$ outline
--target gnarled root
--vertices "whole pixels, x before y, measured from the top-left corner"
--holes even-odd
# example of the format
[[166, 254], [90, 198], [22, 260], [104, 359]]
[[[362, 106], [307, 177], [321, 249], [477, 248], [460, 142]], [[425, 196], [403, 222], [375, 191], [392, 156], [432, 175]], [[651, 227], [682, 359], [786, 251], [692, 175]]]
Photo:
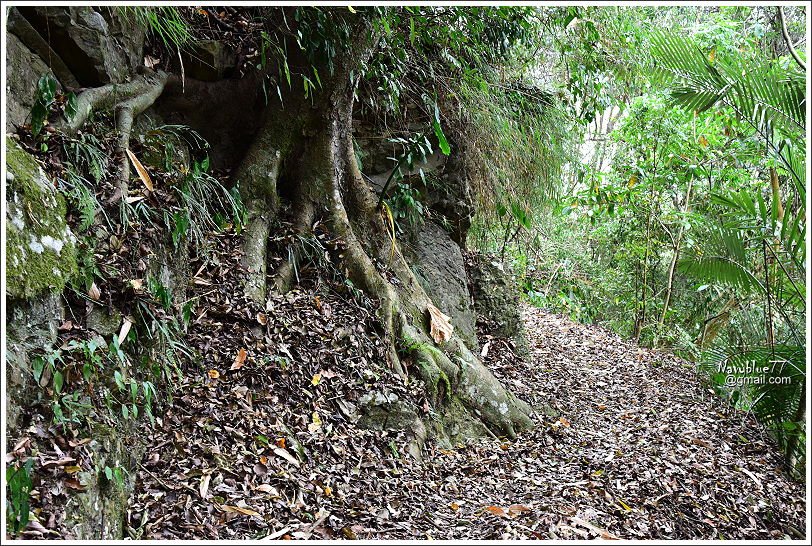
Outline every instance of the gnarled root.
[[132, 126], [134, 119], [153, 104], [162, 93], [168, 78], [166, 73], [160, 72], [151, 78], [146, 78], [149, 83], [137, 94], [126, 100], [116, 105], [116, 123], [119, 134], [118, 147], [117, 151], [119, 159], [119, 175], [117, 193], [122, 199], [126, 199], [128, 192], [128, 186], [130, 169], [129, 160], [127, 154]]
[[169, 77], [165, 72], [160, 71], [155, 73], [149, 73], [135, 78], [130, 82], [122, 84], [110, 84], [85, 90], [77, 96], [77, 112], [71, 119], [63, 119], [56, 126], [67, 134], [74, 134], [81, 128], [94, 111], [102, 111], [111, 109], [120, 104], [135, 100], [130, 106], [136, 116], [151, 105], [160, 95], [164, 88]]

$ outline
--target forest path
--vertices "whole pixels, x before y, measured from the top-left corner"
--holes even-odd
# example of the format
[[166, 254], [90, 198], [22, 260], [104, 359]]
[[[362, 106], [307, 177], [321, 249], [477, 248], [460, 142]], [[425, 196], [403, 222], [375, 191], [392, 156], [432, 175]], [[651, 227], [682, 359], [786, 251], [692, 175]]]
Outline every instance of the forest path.
[[502, 381], [532, 386], [524, 389], [535, 404], [546, 401], [561, 414], [513, 444], [497, 460], [505, 476], [491, 487], [499, 495], [490, 499], [508, 513], [511, 503], [532, 507], [532, 516], [504, 522], [506, 538], [515, 534], [551, 538], [617, 537], [622, 538], [758, 538], [801, 537], [805, 526], [804, 486], [789, 479], [781, 467], [781, 455], [749, 415], [732, 409], [700, 383], [691, 364], [671, 355], [641, 348], [600, 327], [583, 325], [526, 305], [523, 312], [533, 357], [522, 368], [499, 373]]
[[[734, 539], [799, 538], [805, 528], [805, 486], [789, 479], [782, 469], [782, 456], [749, 415], [735, 411], [701, 384], [688, 362], [629, 343], [603, 328], [579, 324], [535, 308], [522, 309], [532, 353], [525, 362], [512, 356], [505, 340], [490, 339], [485, 361], [507, 388], [539, 409], [538, 426], [512, 442], [484, 438], [450, 450], [428, 445], [420, 462], [403, 453], [402, 435], [364, 429], [340, 416], [352, 394], [385, 388], [405, 399], [417, 397], [378, 370], [379, 381], [371, 386], [368, 371], [384, 346], [373, 334], [371, 312], [322, 293], [333, 312], [327, 314], [314, 310], [312, 294], [299, 290], [277, 299], [273, 320], [286, 354], [296, 354], [296, 366], [254, 362], [214, 379], [191, 370], [158, 428], [150, 432], [150, 444], [138, 474], [127, 523], [142, 538], [378, 538], [401, 539], [624, 538]], [[250, 322], [243, 319], [202, 318], [191, 336], [208, 361], [221, 361], [227, 370], [240, 344], [251, 342]], [[336, 340], [351, 330], [351, 353], [368, 357], [343, 357]], [[224, 282], [217, 297], [233, 302], [234, 286]], [[313, 374], [331, 360], [335, 362], [317, 386]], [[323, 425], [312, 423], [317, 410]]]

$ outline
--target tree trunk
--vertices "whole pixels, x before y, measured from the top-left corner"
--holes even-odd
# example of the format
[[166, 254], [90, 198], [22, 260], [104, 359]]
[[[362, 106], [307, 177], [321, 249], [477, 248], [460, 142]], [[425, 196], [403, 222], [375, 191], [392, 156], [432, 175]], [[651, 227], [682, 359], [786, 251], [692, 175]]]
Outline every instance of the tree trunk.
[[[681, 246], [681, 242], [684, 232], [684, 224], [680, 224], [674, 243], [673, 255], [669, 266], [666, 289], [662, 311], [659, 322], [659, 326], [662, 327], [669, 307], [673, 289], [673, 284], [676, 267], [679, 257]], [[683, 213], [687, 213], [690, 209], [690, 200], [693, 182], [693, 177], [691, 177], [686, 192], [685, 203], [683, 209]]]
[[[280, 201], [275, 181], [285, 174], [295, 229], [305, 236], [316, 218], [323, 215], [334, 235], [343, 241], [343, 248], [335, 254], [347, 277], [368, 295], [380, 302], [379, 313], [390, 345], [389, 358], [392, 371], [404, 377], [409, 373], [405, 361], [416, 362], [417, 374], [425, 384], [428, 396], [437, 411], [464, 408], [465, 419], [480, 421], [493, 434], [515, 437], [517, 432], [532, 426], [532, 409], [507, 391], [457, 336], [437, 345], [430, 335], [429, 308], [432, 304], [397, 248], [392, 259], [392, 239], [376, 197], [359, 172], [352, 140], [352, 117], [355, 86], [359, 66], [371, 53], [375, 39], [365, 27], [354, 33], [357, 42], [334, 59], [335, 71], [330, 77], [321, 77], [323, 86], [313, 103], [286, 99], [283, 113], [271, 112], [254, 144], [246, 155], [235, 177], [244, 191], [249, 216], [244, 241], [244, 263], [250, 270], [245, 292], [257, 302], [263, 302], [270, 282], [273, 290], [284, 291], [290, 287], [291, 263], [287, 262], [268, 279], [266, 273], [266, 241]], [[325, 66], [321, 74], [330, 73]]]

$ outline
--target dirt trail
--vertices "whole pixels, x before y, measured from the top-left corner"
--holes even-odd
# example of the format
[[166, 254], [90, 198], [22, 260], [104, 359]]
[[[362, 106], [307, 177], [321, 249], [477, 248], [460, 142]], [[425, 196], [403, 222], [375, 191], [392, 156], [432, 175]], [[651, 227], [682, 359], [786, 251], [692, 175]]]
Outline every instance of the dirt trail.
[[[323, 368], [325, 351], [337, 356], [347, 349], [324, 335], [296, 348], [302, 334], [282, 324], [274, 329], [296, 358], [312, 352], [313, 363], [298, 371], [296, 361], [286, 370], [245, 368], [238, 373], [224, 374], [215, 385], [194, 377], [176, 398], [181, 406], [172, 411], [153, 435], [153, 449], [147, 452], [128, 520], [141, 538], [549, 538], [800, 538], [805, 530], [804, 485], [792, 482], [781, 469], [781, 456], [747, 415], [732, 410], [700, 384], [689, 365], [679, 359], [637, 347], [598, 327], [581, 325], [537, 309], [523, 309], [532, 353], [527, 363], [512, 357], [504, 340], [492, 340], [486, 362], [507, 386], [538, 408], [548, 405], [547, 415], [539, 414], [539, 426], [514, 442], [483, 440], [449, 450], [429, 448], [419, 462], [404, 454], [402, 436], [361, 430], [336, 404], [370, 387], [413, 397], [392, 378], [368, 379], [369, 360], [332, 356], [326, 379], [314, 386], [313, 373]], [[349, 327], [355, 311], [322, 295], [334, 312], [317, 320], [332, 331]], [[303, 294], [279, 300], [277, 312], [282, 314], [287, 300], [300, 315], [313, 297]], [[368, 329], [352, 343], [372, 356], [375, 342]], [[318, 412], [321, 425], [314, 428], [312, 412]]]

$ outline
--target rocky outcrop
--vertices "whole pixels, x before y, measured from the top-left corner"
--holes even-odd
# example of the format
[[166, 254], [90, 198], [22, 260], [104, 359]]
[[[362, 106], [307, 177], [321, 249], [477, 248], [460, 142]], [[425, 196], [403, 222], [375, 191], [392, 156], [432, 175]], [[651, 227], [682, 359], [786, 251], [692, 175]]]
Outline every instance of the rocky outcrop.
[[69, 69], [80, 85], [87, 87], [126, 81], [143, 62], [142, 53], [144, 41], [144, 32], [126, 13], [124, 9], [112, 7], [95, 7], [74, 6], [70, 7], [24, 6], [15, 9], [46, 41], [51, 50], [47, 54], [49, 58], [58, 57], [58, 61]]
[[6, 138], [7, 153], [6, 160], [7, 205], [6, 218], [6, 295], [13, 299], [30, 299], [48, 292], [57, 293], [61, 292], [67, 281], [76, 271], [76, 261], [75, 238], [65, 222], [66, 206], [64, 198], [57, 191], [35, 159], [27, 153], [11, 138]]
[[512, 339], [520, 353], [527, 354], [529, 350], [519, 309], [518, 289], [514, 279], [495, 255], [470, 253], [467, 257], [467, 271], [476, 314], [487, 330], [495, 335]]
[[451, 317], [451, 322], [454, 327], [454, 335], [458, 335], [470, 348], [475, 349], [478, 345], [476, 335], [476, 318], [472, 304], [472, 299], [468, 289], [462, 252], [459, 246], [442, 227], [430, 220], [426, 220], [417, 232], [413, 246], [413, 252], [410, 260], [412, 269], [421, 285], [442, 312]]
[[7, 55], [5, 88], [6, 104], [6, 132], [12, 132], [25, 123], [34, 104], [38, 79], [44, 75], [55, 76], [46, 63], [36, 54], [29, 49], [18, 37], [8, 32], [6, 38]]

